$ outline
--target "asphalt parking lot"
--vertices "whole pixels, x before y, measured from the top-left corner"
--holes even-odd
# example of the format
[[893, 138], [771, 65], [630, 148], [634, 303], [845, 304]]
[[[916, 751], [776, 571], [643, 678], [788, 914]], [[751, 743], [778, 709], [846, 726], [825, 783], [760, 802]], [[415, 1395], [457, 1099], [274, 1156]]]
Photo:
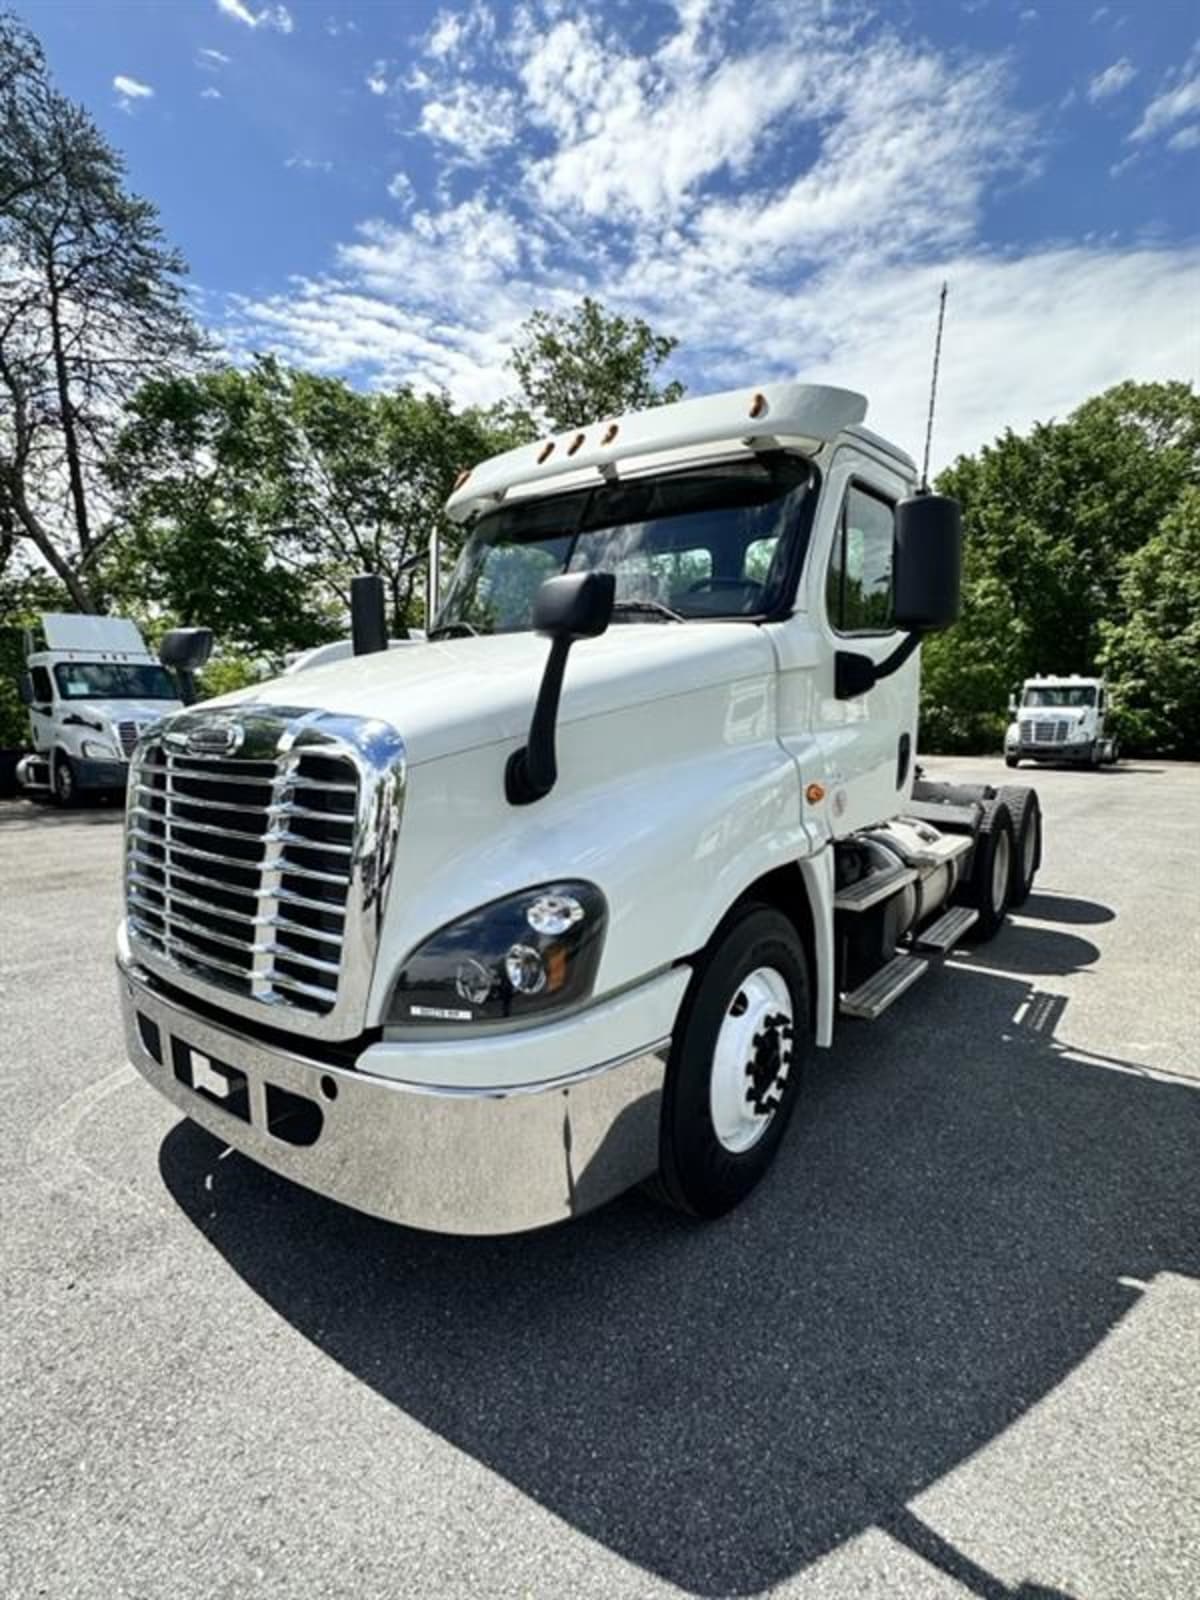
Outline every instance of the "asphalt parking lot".
[[[291, 1188], [179, 1119], [124, 1063], [110, 959], [119, 898], [120, 818], [113, 808], [62, 814], [21, 802], [0, 803], [3, 1351], [0, 1375], [0, 1589], [6, 1597], [446, 1596], [649, 1597], [667, 1594], [1184, 1600], [1200, 1586], [1200, 765], [1036, 773], [1046, 816], [1046, 854], [1035, 896], [1000, 937], [909, 992], [879, 1024], [849, 1024], [811, 1073], [804, 1107], [772, 1178], [741, 1211], [713, 1226], [686, 1225], [635, 1193], [570, 1226], [515, 1240], [442, 1239], [386, 1226]], [[998, 762], [929, 761], [929, 774], [1009, 781]]]

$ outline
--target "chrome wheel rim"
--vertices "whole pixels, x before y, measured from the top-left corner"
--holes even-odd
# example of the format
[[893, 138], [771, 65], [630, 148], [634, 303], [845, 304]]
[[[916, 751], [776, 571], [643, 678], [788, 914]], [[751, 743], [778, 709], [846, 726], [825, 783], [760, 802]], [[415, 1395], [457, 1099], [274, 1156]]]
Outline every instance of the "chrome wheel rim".
[[64, 800], [69, 800], [72, 794], [73, 782], [70, 767], [64, 762], [60, 762], [57, 771], [57, 785], [59, 797]]
[[1011, 862], [1011, 847], [1008, 831], [999, 831], [996, 838], [993, 860], [992, 883], [992, 908], [995, 913], [999, 913], [1004, 907], [1008, 891]]
[[771, 967], [758, 967], [740, 982], [725, 1011], [714, 1049], [710, 1082], [710, 1112], [717, 1139], [723, 1148], [737, 1155], [746, 1152], [761, 1140], [781, 1105], [792, 1063], [794, 1014], [790, 989], [782, 973]]

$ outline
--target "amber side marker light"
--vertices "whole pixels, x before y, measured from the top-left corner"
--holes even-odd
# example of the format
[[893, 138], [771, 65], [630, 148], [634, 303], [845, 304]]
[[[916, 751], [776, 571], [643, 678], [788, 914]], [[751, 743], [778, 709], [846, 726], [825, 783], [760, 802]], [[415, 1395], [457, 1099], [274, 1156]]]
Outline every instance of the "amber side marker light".
[[568, 456], [573, 456], [581, 448], [585, 441], [585, 434], [581, 432], [576, 435], [567, 452]]
[[606, 445], [610, 444], [616, 439], [619, 429], [617, 422], [609, 425], [602, 438], [601, 444]]
[[537, 458], [537, 461], [539, 465], [544, 463], [554, 451], [555, 445], [554, 441], [549, 441], [544, 445]]
[[824, 799], [826, 792], [824, 786], [819, 783], [813, 782], [806, 787], [805, 796], [807, 802], [812, 805], [818, 804]]
[[766, 398], [761, 392], [755, 394], [752, 400], [749, 410], [750, 417], [756, 419], [766, 414], [768, 408]]
[[471, 469], [467, 468], [460, 471], [455, 480], [452, 492], [455, 492], [463, 486], [468, 480], [471, 474]]

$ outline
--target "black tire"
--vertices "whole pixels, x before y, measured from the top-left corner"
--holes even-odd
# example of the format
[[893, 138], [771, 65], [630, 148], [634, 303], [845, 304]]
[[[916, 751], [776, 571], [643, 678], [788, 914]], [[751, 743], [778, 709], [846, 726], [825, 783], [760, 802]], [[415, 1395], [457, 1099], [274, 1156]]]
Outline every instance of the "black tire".
[[1010, 769], [1017, 769], [1019, 766], [1019, 758], [1015, 756], [1011, 756], [1006, 754], [1004, 758], [1006, 767]]
[[55, 751], [51, 771], [51, 784], [54, 801], [60, 808], [70, 808], [79, 804], [79, 789], [73, 761], [70, 756], [61, 751]]
[[1035, 790], [1021, 787], [1004, 787], [999, 792], [999, 797], [1008, 807], [1012, 820], [1014, 835], [1013, 863], [1010, 878], [1010, 909], [1015, 909], [1025, 904], [1032, 890], [1036, 874], [1041, 865], [1042, 849], [1042, 822], [1038, 797]]
[[[970, 880], [964, 899], [980, 913], [969, 935], [976, 943], [991, 939], [1003, 924], [1009, 907], [1011, 891], [1011, 864], [1014, 853], [1014, 833], [1012, 817], [1004, 801], [999, 798], [985, 804], [976, 837]], [[997, 853], [1007, 853], [1009, 866], [1001, 878], [996, 874]]]
[[[809, 990], [805, 952], [793, 924], [776, 909], [754, 902], [737, 911], [720, 927], [697, 962], [675, 1027], [666, 1078], [660, 1137], [660, 1172], [647, 1187], [655, 1198], [685, 1213], [706, 1218], [719, 1217], [742, 1201], [765, 1175], [785, 1134], [798, 1097], [809, 1030]], [[769, 968], [787, 983], [794, 1025], [790, 1038], [790, 1057], [782, 1084], [774, 1084], [778, 1103], [756, 1143], [738, 1153], [722, 1144], [713, 1121], [711, 1091], [715, 1046], [723, 1024], [739, 998], [742, 983], [760, 968]]]

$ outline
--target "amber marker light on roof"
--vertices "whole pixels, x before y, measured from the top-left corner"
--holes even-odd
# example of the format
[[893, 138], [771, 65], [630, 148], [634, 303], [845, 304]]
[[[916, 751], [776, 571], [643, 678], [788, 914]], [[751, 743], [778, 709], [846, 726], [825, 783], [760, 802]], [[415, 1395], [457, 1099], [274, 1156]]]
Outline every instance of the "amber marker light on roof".
[[568, 449], [567, 454], [573, 456], [581, 448], [585, 441], [585, 434], [582, 432], [578, 432]]
[[468, 480], [472, 469], [466, 468], [460, 471], [456, 478], [453, 486], [455, 491], [461, 488]]
[[765, 396], [761, 392], [755, 394], [752, 400], [749, 410], [749, 414], [751, 418], [758, 418], [766, 414], [767, 408], [767, 401]]
[[616, 422], [609, 425], [602, 438], [601, 445], [607, 445], [612, 443], [616, 439], [619, 429]]
[[553, 452], [555, 445], [553, 440], [546, 443], [542, 448], [537, 458], [538, 465], [543, 464], [550, 456]]

